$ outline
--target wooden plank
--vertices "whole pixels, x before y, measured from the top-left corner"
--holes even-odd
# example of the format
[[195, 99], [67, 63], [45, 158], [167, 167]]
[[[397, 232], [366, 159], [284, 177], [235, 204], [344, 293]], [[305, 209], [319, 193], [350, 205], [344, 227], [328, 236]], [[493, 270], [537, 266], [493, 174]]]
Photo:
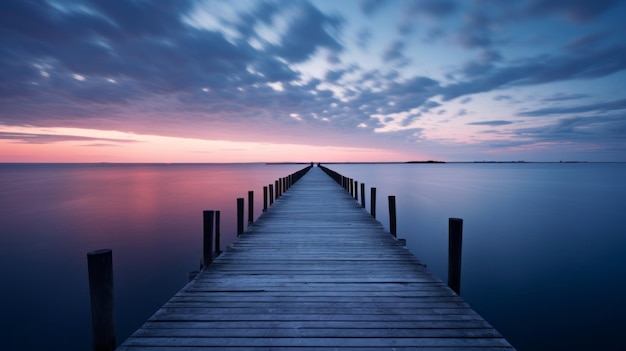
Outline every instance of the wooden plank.
[[173, 297], [121, 346], [118, 350], [188, 350], [202, 348], [226, 350], [324, 350], [328, 349], [347, 350], [387, 349], [402, 350], [514, 350], [508, 342], [439, 279], [431, 274], [400, 242], [396, 240], [345, 191], [317, 168], [313, 169], [274, 202], [272, 206], [207, 268]]

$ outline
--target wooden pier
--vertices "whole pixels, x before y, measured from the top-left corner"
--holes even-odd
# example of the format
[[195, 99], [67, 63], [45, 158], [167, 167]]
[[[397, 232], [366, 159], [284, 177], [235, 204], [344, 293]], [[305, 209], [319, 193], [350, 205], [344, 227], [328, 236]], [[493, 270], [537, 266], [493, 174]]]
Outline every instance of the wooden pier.
[[421, 263], [350, 195], [319, 168], [314, 167], [269, 207], [258, 220], [218, 257], [160, 309], [138, 330], [121, 345], [117, 350], [195, 350], [206, 348], [221, 350], [453, 350], [515, 350], [501, 335], [438, 278], [429, 273]]

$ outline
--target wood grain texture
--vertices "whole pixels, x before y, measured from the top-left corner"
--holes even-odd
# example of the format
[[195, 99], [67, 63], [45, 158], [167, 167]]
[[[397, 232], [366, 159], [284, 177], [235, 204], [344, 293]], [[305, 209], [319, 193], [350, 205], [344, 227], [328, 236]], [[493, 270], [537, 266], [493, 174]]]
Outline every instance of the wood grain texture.
[[270, 206], [257, 221], [203, 271], [160, 309], [138, 330], [121, 345], [117, 350], [194, 350], [203, 349], [236, 350], [452, 350], [515, 350], [500, 334], [439, 279], [427, 271], [423, 265], [346, 191], [318, 168], [313, 168]]

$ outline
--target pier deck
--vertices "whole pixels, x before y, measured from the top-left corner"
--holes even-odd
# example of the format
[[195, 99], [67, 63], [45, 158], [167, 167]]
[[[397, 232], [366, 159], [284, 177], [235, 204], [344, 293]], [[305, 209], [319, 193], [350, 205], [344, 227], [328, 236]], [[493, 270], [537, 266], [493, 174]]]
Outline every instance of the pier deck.
[[400, 242], [396, 240], [346, 192], [320, 169], [315, 166], [285, 193], [243, 234], [204, 270], [161, 308], [139, 329], [120, 346], [117, 350], [197, 350], [202, 347], [223, 350], [303, 350], [329, 349], [340, 350], [513, 350], [510, 344], [489, 324], [438, 278], [433, 276]]

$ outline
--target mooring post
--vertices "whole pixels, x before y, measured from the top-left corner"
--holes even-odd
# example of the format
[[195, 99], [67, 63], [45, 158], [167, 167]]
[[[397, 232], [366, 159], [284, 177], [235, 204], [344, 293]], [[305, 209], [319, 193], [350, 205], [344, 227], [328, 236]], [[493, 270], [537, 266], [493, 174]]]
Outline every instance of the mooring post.
[[449, 218], [449, 241], [448, 264], [448, 286], [460, 296], [461, 274], [462, 241], [462, 236], [463, 220], [459, 218]]
[[244, 232], [244, 198], [237, 198], [237, 236], [238, 236]]
[[396, 227], [396, 200], [395, 196], [388, 196], [389, 210], [390, 232], [395, 238], [397, 236]]
[[376, 218], [376, 188], [374, 187], [371, 188], [370, 203], [370, 212], [372, 216], [372, 217]]
[[352, 197], [354, 197], [354, 182], [353, 178], [350, 178], [349, 183], [350, 181], [349, 186], [349, 191]]
[[269, 187], [265, 186], [263, 188], [263, 210], [264, 212], [267, 210], [268, 200], [268, 188]]
[[273, 185], [271, 184], [269, 184], [269, 205], [271, 206], [273, 204], [274, 200]]
[[275, 180], [275, 200], [277, 200], [279, 198], [280, 194], [279, 184], [278, 180]]
[[361, 200], [361, 207], [364, 208], [365, 208], [365, 184], [363, 183], [360, 184]]
[[116, 346], [116, 341], [114, 323], [113, 282], [112, 253], [111, 249], [103, 249], [87, 252], [90, 296], [92, 320], [93, 346], [93, 351], [104, 351], [115, 350]]
[[213, 257], [213, 239], [214, 217], [214, 210], [204, 210], [203, 213], [203, 267], [207, 267], [211, 264]]
[[355, 182], [354, 197], [357, 202], [358, 202], [358, 195], [359, 183], [360, 182], [356, 181]]
[[220, 211], [219, 210], [215, 211], [215, 252], [217, 256], [221, 253], [220, 242], [220, 235], [221, 237], [220, 230]]
[[253, 223], [254, 202], [254, 192], [252, 191], [248, 191], [248, 222], [249, 224]]

